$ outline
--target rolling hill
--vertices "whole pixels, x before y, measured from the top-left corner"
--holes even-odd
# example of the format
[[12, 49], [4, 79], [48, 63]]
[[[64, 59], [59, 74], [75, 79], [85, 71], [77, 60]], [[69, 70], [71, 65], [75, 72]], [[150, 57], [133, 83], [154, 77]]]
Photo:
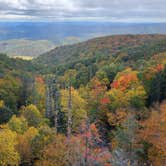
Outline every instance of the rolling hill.
[[157, 53], [166, 51], [166, 35], [159, 35], [155, 34], [157, 35], [121, 35], [109, 36], [97, 38], [73, 45], [63, 46], [58, 47], [48, 52], [43, 54], [34, 60], [35, 63], [38, 63], [50, 68], [60, 64], [74, 64], [80, 62], [78, 61], [88, 60], [88, 62], [98, 59], [99, 57], [104, 58], [112, 57], [117, 58], [119, 58], [124, 61], [128, 61], [129, 64], [131, 61], [135, 61], [142, 58], [146, 59], [153, 55]]

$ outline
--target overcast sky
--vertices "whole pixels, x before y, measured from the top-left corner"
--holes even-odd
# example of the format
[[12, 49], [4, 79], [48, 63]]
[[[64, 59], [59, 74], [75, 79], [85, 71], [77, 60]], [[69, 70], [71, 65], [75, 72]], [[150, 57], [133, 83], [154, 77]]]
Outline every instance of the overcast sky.
[[166, 0], [0, 0], [0, 20], [29, 20], [52, 21], [61, 21], [65, 20], [78, 21], [101, 21], [124, 22], [166, 22]]

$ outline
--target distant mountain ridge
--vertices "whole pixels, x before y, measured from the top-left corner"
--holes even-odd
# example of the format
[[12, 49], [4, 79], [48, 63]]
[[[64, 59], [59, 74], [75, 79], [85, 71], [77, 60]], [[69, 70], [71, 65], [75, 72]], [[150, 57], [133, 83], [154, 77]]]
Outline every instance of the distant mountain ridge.
[[57, 45], [61, 45], [63, 42], [65, 38], [74, 37], [78, 38], [82, 41], [93, 38], [103, 36], [109, 35], [126, 34], [166, 34], [166, 23], [122, 23], [102, 22], [0, 22], [0, 40], [22, 39], [37, 40], [46, 40], [54, 42]]

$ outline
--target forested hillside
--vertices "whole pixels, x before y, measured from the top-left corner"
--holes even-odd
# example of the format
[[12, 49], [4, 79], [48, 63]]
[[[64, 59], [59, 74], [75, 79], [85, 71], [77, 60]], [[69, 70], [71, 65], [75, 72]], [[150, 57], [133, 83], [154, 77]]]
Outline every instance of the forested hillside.
[[166, 56], [166, 35], [120, 35], [93, 39], [86, 42], [73, 45], [59, 47], [31, 61], [8, 58], [6, 55], [0, 54], [0, 69], [1, 73], [0, 80], [0, 165], [24, 165], [47, 166], [136, 166], [150, 165], [159, 166], [166, 166]]
[[116, 35], [114, 36], [102, 37], [93, 39], [88, 41], [73, 45], [65, 46], [58, 47], [42, 55], [38, 58], [37, 57], [37, 62], [41, 62], [40, 63], [48, 66], [57, 64], [62, 63], [60, 64], [65, 63], [65, 64], [70, 62], [79, 61], [86, 59], [91, 59], [96, 58], [101, 56], [106, 58], [112, 56], [116, 56], [116, 57], [121, 53], [126, 53], [130, 57], [132, 53], [130, 52], [132, 51], [136, 54], [140, 50], [139, 55], [132, 55], [139, 59], [144, 58], [148, 58], [148, 54], [143, 57], [142, 56], [147, 53], [144, 51], [152, 52], [156, 51], [157, 52], [161, 52], [166, 51], [165, 49], [166, 35]]
[[90, 77], [94, 76], [96, 72], [101, 71], [103, 68], [108, 74], [108, 78], [111, 70], [112, 66], [116, 66], [117, 70], [121, 70], [123, 68], [130, 67], [136, 70], [145, 67], [147, 61], [152, 61], [154, 55], [160, 53], [166, 52], [166, 35], [114, 35], [116, 36], [111, 36], [93, 39], [85, 42], [73, 45], [58, 47], [49, 52], [44, 54], [33, 60], [33, 64], [41, 65], [41, 69], [40, 72], [45, 73], [53, 73], [58, 75], [63, 76], [67, 70], [72, 69], [77, 73], [75, 77], [74, 83], [75, 87], [79, 87], [81, 84], [86, 85], [90, 81]]

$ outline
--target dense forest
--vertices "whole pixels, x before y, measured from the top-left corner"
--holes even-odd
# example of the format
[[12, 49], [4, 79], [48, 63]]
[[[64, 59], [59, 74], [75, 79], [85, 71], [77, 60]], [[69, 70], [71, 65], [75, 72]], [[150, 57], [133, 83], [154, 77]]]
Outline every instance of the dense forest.
[[82, 43], [71, 45], [58, 47], [42, 55], [35, 59], [28, 61], [17, 58], [10, 58], [4, 54], [0, 54], [0, 166], [16, 165], [29, 166], [33, 165], [38, 166], [152, 166], [166, 166], [166, 35], [118, 35], [93, 39]]

